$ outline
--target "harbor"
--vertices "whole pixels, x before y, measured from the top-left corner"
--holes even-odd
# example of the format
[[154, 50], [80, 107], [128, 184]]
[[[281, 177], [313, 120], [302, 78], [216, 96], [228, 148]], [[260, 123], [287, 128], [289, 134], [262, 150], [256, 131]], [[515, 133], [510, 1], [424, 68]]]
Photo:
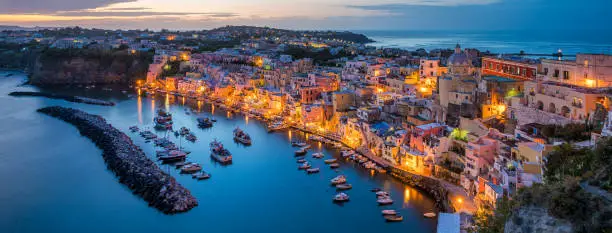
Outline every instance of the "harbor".
[[[423, 217], [424, 213], [437, 212], [434, 202], [428, 195], [385, 174], [380, 174], [342, 157], [340, 150], [331, 145], [308, 140], [308, 135], [300, 131], [287, 129], [268, 133], [265, 123], [247, 116], [221, 110], [203, 102], [161, 97], [157, 98], [129, 97], [120, 93], [103, 97], [118, 104], [112, 108], [67, 102], [59, 100], [9, 97], [4, 92], [15, 88], [2, 79], [0, 101], [8, 112], [3, 114], [4, 122], [18, 123], [19, 127], [2, 126], [11, 136], [0, 137], [18, 157], [3, 157], [1, 175], [7, 177], [19, 174], [30, 184], [22, 189], [2, 194], [3, 205], [10, 209], [48, 202], [54, 203], [34, 212], [27, 209], [7, 221], [54, 219], [72, 219], [46, 224], [44, 229], [39, 226], [13, 223], [10, 230], [22, 232], [36, 232], [50, 230], [77, 233], [85, 224], [97, 227], [91, 232], [107, 232], [113, 229], [107, 222], [120, 223], [128, 229], [148, 232], [185, 231], [201, 229], [194, 221], [206, 225], [212, 232], [231, 231], [302, 232], [335, 232], [357, 230], [377, 231], [381, 230], [398, 231], [409, 228], [413, 232], [435, 232], [436, 219]], [[137, 126], [141, 132], [148, 130], [161, 137], [166, 133], [154, 129], [153, 119], [160, 108], [172, 114], [174, 132], [186, 126], [198, 139], [192, 143], [169, 134], [170, 139], [190, 152], [187, 161], [199, 164], [211, 177], [206, 180], [195, 179], [189, 174], [183, 174], [175, 166], [158, 161], [158, 166], [191, 192], [198, 201], [198, 206], [185, 213], [167, 216], [150, 207], [124, 187], [105, 166], [98, 149], [86, 138], [81, 137], [73, 126], [34, 112], [38, 108], [53, 105], [74, 107], [92, 114], [100, 115], [131, 138], [151, 160], [156, 160], [156, 151], [161, 149], [137, 133], [129, 131], [131, 126]], [[294, 152], [300, 148], [291, 146], [291, 141], [302, 141], [311, 146], [304, 158], [319, 172], [308, 174], [306, 170], [299, 171]], [[210, 156], [210, 143], [215, 139], [219, 140], [232, 154], [233, 160], [230, 166], [215, 162]], [[375, 188], [379, 188], [389, 193], [394, 203], [380, 207], [375, 196], [370, 190]], [[252, 141], [250, 146], [235, 141], [233, 132], [237, 127], [249, 134]], [[404, 219], [400, 222], [387, 222], [380, 211], [393, 209]], [[330, 180], [339, 175], [345, 175], [351, 186], [330, 186]], [[208, 117], [216, 120], [211, 128], [199, 128], [197, 118]], [[340, 192], [346, 193], [351, 200], [340, 205], [333, 203], [332, 199]], [[52, 148], [48, 153], [36, 153], [34, 149], [20, 146], [24, 143]], [[48, 194], [33, 200], [26, 194], [42, 191]], [[316, 159], [311, 156], [319, 151], [325, 158]], [[302, 228], [304, 221], [319, 227]], [[32, 138], [21, 132], [36, 133], [39, 137]], [[13, 181], [4, 181], [3, 185], [14, 186]], [[26, 165], [32, 172], [23, 174]], [[35, 181], [41, 177], [46, 177], [44, 181]], [[329, 168], [334, 162], [338, 168]], [[75, 95], [85, 96], [77, 90]], [[17, 191], [26, 195], [17, 195]]]

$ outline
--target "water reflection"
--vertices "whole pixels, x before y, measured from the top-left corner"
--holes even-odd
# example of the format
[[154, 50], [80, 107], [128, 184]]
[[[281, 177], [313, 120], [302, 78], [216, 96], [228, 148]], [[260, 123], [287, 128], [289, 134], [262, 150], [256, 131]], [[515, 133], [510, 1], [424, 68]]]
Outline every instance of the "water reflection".
[[[139, 124], [143, 124], [142, 113], [142, 98], [139, 94], [138, 96], [137, 101], [138, 120]], [[140, 90], [139, 91], [140, 93]]]

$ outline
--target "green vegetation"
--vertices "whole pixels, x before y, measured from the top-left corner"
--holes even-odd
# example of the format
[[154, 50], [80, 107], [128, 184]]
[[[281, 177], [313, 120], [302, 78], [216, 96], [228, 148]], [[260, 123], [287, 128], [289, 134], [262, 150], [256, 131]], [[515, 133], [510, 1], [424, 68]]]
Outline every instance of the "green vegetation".
[[514, 221], [520, 226], [519, 217], [514, 216], [520, 207], [535, 206], [545, 208], [551, 216], [571, 222], [575, 232], [612, 232], [612, 206], [604, 198], [589, 192], [582, 187], [591, 184], [593, 189], [601, 188], [609, 195], [612, 190], [612, 139], [604, 139], [593, 148], [577, 148], [568, 144], [557, 146], [546, 158], [545, 180], [547, 184], [536, 184], [531, 187], [522, 189], [508, 199], [498, 201], [495, 212], [488, 210], [481, 210], [475, 216], [476, 223], [475, 232], [502, 232], [506, 221]]
[[198, 49], [197, 52], [207, 52], [216, 51], [223, 48], [232, 48], [238, 45], [240, 45], [240, 40], [231, 40], [227, 41], [213, 40], [208, 40], [204, 41], [200, 41]]
[[39, 44], [36, 42], [30, 42], [32, 43], [24, 44], [4, 43], [0, 43], [0, 68], [9, 69], [23, 69], [29, 66], [35, 59], [39, 51]]
[[590, 138], [590, 131], [592, 131], [592, 127], [590, 125], [578, 123], [571, 123], [564, 126], [556, 125], [546, 125], [542, 130], [542, 135], [549, 138], [556, 138], [561, 139], [566, 142], [575, 142], [589, 140]]
[[343, 50], [333, 56], [328, 48], [313, 50], [295, 46], [292, 46], [284, 51], [284, 54], [291, 55], [295, 59], [311, 58], [315, 64], [319, 65], [332, 66], [337, 66], [332, 60], [344, 57], [353, 57], [353, 55], [346, 54]]
[[162, 77], [169, 77], [178, 75], [180, 72], [180, 61], [169, 61], [163, 68], [163, 70], [161, 76]]
[[467, 136], [469, 132], [466, 130], [465, 130], [458, 128], [454, 128], [450, 135], [453, 139], [462, 141], [467, 142], [468, 140]]

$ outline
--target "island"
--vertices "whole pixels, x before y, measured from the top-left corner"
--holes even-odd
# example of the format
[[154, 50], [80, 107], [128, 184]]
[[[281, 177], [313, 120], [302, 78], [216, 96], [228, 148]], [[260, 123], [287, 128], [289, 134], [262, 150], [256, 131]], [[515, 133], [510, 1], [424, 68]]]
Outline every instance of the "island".
[[141, 197], [148, 202], [150, 206], [154, 207], [166, 214], [172, 214], [188, 211], [198, 205], [197, 200], [191, 195], [190, 191], [185, 188], [180, 184], [171, 176], [164, 172], [152, 161], [147, 157], [140, 147], [134, 144], [128, 136], [108, 123], [101, 116], [89, 114], [83, 111], [75, 109], [56, 106], [41, 108], [36, 111], [59, 119], [69, 123], [77, 127], [81, 134], [91, 139], [99, 148], [103, 150], [103, 157], [109, 169], [113, 171], [119, 178], [119, 181], [129, 187], [133, 192]]

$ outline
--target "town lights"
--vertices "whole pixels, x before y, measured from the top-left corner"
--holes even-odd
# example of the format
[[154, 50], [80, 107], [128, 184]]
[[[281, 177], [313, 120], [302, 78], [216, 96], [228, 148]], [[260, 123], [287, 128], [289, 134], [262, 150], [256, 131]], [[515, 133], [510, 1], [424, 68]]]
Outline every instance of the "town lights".
[[501, 114], [505, 112], [506, 108], [506, 106], [502, 104], [503, 105], [499, 105], [495, 108], [497, 108], [498, 114]]
[[591, 79], [585, 79], [585, 83], [587, 87], [594, 87], [595, 85], [595, 80]]

